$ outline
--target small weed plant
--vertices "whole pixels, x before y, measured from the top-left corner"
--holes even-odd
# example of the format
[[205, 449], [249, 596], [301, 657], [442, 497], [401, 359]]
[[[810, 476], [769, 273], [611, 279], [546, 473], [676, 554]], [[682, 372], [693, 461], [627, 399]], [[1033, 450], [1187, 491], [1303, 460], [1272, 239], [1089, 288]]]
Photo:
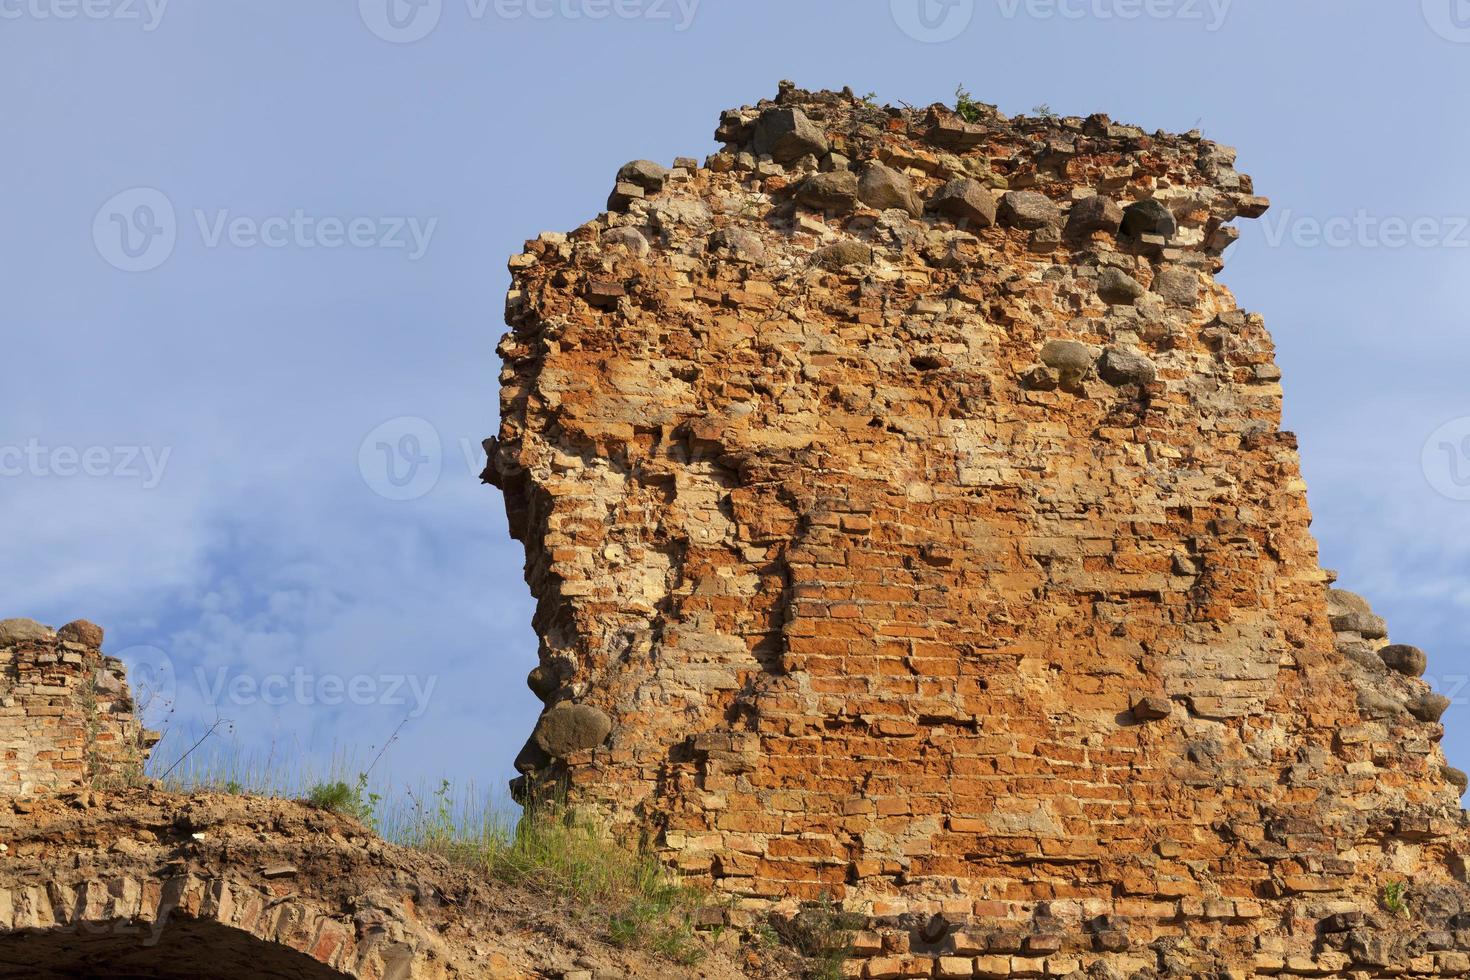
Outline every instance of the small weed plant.
[[955, 96], [956, 100], [955, 107], [956, 113], [966, 122], [975, 123], [980, 121], [984, 114], [984, 106], [973, 98], [971, 93], [961, 84], [956, 90]]
[[1407, 902], [1407, 883], [1402, 881], [1388, 883], [1384, 885], [1382, 895], [1382, 904], [1388, 912], [1398, 917], [1408, 918], [1409, 914]]

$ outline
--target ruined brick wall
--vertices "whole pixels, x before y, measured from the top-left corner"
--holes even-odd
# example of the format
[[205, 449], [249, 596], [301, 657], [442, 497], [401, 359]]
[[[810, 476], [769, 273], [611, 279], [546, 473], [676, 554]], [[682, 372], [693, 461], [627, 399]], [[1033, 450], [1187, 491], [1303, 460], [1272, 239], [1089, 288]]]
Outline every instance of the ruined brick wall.
[[61, 790], [124, 785], [137, 781], [157, 736], [145, 730], [135, 713], [122, 662], [102, 653], [103, 630], [82, 620], [54, 631], [26, 618], [0, 621], [0, 796], [29, 796]]
[[541, 651], [530, 685], [549, 706], [518, 760], [521, 790], [563, 782], [573, 800], [651, 834], [671, 863], [756, 909], [829, 896], [871, 922], [856, 944], [867, 977], [1145, 976], [1466, 974], [1470, 967], [1460, 775], [1438, 750], [1444, 701], [1420, 681], [1422, 653], [1395, 645], [1360, 598], [1333, 591], [1318, 561], [1294, 438], [1280, 429], [1281, 388], [1267, 329], [1214, 280], [1237, 219], [1266, 210], [1229, 149], [1194, 134], [1149, 134], [1102, 117], [1009, 119], [987, 107], [968, 123], [940, 106], [919, 113], [784, 86], [778, 99], [724, 114], [710, 159], [623, 167], [605, 214], [568, 234], [544, 234], [511, 260], [500, 427], [486, 476], [504, 490], [512, 532], [525, 543]]

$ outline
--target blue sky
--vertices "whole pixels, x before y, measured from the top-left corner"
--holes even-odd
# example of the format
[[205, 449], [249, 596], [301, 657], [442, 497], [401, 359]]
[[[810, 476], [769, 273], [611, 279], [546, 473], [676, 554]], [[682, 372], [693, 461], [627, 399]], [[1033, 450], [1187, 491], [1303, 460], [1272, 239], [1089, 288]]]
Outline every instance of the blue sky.
[[1470, 83], [1470, 0], [781, 0], [391, 0], [99, 0], [0, 0], [0, 140], [0, 275], [5, 291], [0, 399], [0, 613], [59, 623], [87, 617], [175, 703], [171, 737], [226, 717], [242, 744], [323, 760], [347, 746], [371, 753], [400, 728], [379, 769], [385, 776], [502, 783], [539, 707], [521, 681], [536, 658], [520, 546], [507, 538], [499, 493], [478, 484], [478, 441], [495, 430], [505, 259], [542, 230], [569, 230], [598, 212], [622, 162], [710, 153], [719, 110], [775, 94], [779, 78], [921, 104], [950, 99], [957, 85], [1013, 114], [1040, 105], [1181, 132], [1195, 126], [1240, 149], [1240, 166], [1277, 205], [1264, 221], [1245, 222], [1223, 278], [1274, 330], [1287, 387], [1287, 426], [1299, 433], [1325, 563], [1388, 617], [1395, 640], [1425, 646], [1439, 689], [1459, 697], [1447, 716], [1450, 759], [1470, 769], [1469, 600], [1470, 397], [1464, 379], [1470, 360], [1470, 187], [1463, 96]]

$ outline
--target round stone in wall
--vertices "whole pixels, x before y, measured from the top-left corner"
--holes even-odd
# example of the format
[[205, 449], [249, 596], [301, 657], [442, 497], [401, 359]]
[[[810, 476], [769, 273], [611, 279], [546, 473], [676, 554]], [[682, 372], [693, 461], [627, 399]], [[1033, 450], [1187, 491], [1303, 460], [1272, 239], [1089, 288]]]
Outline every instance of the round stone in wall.
[[1388, 667], [1402, 674], [1412, 677], [1421, 677], [1427, 668], [1427, 655], [1419, 648], [1403, 644], [1395, 644], [1384, 647], [1377, 654]]
[[1091, 368], [1095, 359], [1094, 350], [1081, 342], [1066, 340], [1053, 340], [1045, 344], [1040, 351], [1040, 358], [1045, 365], [1066, 374], [1083, 374]]
[[594, 706], [564, 702], [552, 708], [542, 716], [533, 737], [537, 747], [554, 758], [563, 758], [578, 751], [594, 748], [602, 744], [611, 732], [613, 723], [607, 714]]
[[103, 644], [104, 634], [103, 628], [85, 620], [78, 620], [61, 627], [58, 633], [60, 638], [81, 644], [94, 649], [100, 649]]
[[1409, 712], [1416, 718], [1425, 722], [1438, 722], [1450, 705], [1450, 700], [1442, 694], [1430, 692], [1413, 699], [1408, 706]]
[[661, 165], [649, 160], [636, 160], [625, 164], [618, 172], [616, 181], [631, 183], [641, 187], [648, 191], [661, 191], [670, 171]]
[[1148, 199], [1133, 204], [1124, 209], [1121, 230], [1123, 234], [1132, 237], [1140, 237], [1147, 234], [1159, 235], [1167, 239], [1172, 237], [1177, 230], [1177, 222], [1172, 212], [1159, 201]]

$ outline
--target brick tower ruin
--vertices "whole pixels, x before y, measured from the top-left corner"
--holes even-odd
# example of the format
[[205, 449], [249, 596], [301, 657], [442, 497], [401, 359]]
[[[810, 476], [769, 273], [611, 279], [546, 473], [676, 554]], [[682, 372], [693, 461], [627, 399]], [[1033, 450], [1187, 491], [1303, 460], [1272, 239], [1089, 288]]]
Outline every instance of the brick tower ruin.
[[829, 898], [868, 921], [856, 943], [861, 977], [1470, 976], [1464, 775], [1447, 767], [1438, 745], [1445, 700], [1421, 681], [1423, 654], [1388, 642], [1383, 623], [1319, 567], [1294, 436], [1279, 429], [1282, 391], [1268, 331], [1215, 280], [1237, 219], [1267, 210], [1228, 148], [1192, 134], [1148, 133], [1106, 118], [1008, 118], [988, 107], [910, 111], [784, 85], [777, 99], [724, 114], [708, 161], [636, 162], [620, 170], [606, 213], [568, 234], [543, 234], [512, 260], [500, 425], [486, 478], [503, 489], [513, 534], [525, 543], [541, 651], [530, 685], [548, 706], [519, 760], [520, 788], [564, 784], [572, 802], [650, 835], [670, 863], [755, 910]]

